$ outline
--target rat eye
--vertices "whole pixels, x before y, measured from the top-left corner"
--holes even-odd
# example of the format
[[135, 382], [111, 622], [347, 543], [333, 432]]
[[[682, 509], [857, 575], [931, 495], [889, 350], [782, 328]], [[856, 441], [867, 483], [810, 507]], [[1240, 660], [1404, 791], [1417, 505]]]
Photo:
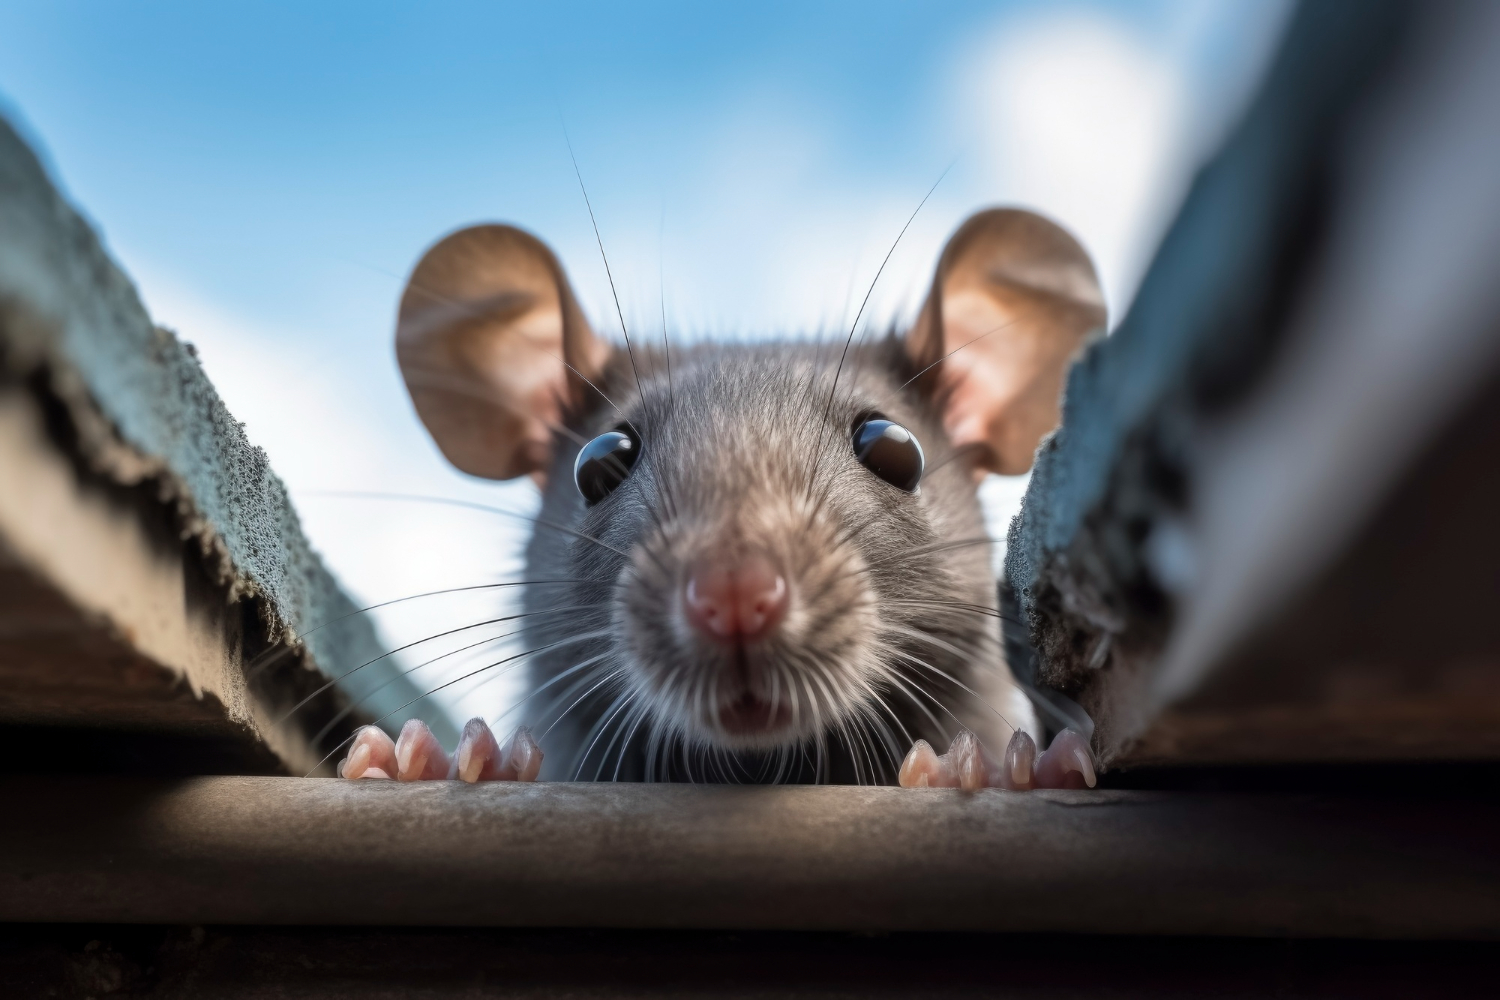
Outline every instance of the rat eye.
[[883, 418], [871, 418], [863, 421], [854, 429], [853, 440], [854, 453], [859, 461], [878, 476], [894, 486], [909, 493], [915, 493], [924, 471], [925, 457], [919, 442], [905, 427]]
[[574, 474], [576, 486], [588, 505], [596, 504], [607, 496], [626, 479], [638, 458], [640, 444], [633, 430], [626, 424], [596, 437], [581, 449], [575, 462]]

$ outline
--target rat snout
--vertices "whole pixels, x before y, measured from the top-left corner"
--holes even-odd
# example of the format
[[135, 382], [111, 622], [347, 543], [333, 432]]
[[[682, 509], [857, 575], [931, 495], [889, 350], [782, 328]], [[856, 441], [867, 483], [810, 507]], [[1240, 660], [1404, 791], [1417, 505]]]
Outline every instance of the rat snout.
[[786, 580], [769, 558], [759, 553], [750, 553], [732, 559], [711, 557], [697, 561], [687, 576], [683, 593], [683, 606], [686, 618], [700, 634], [721, 641], [744, 643], [763, 638], [772, 632], [786, 614], [789, 590]]

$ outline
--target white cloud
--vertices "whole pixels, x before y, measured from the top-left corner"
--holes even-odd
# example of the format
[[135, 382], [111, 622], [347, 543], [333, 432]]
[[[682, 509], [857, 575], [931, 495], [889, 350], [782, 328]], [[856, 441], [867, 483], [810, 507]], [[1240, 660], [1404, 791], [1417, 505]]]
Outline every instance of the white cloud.
[[971, 55], [961, 84], [973, 97], [974, 126], [996, 186], [1008, 200], [1036, 208], [1072, 229], [1094, 256], [1115, 323], [1123, 313], [1194, 165], [1187, 140], [1191, 109], [1181, 68], [1161, 50], [1153, 50], [1133, 31], [1106, 14], [1073, 11], [1007, 23]]

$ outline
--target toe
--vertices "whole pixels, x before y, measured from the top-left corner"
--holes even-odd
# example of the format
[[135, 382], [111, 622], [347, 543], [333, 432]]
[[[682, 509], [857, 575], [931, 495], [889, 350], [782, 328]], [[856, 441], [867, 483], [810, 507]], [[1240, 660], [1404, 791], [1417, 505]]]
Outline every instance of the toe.
[[1034, 772], [1036, 757], [1036, 744], [1024, 730], [1016, 730], [1007, 747], [995, 783], [1000, 787], [1013, 790], [1029, 790], [1036, 787]]
[[351, 779], [369, 778], [388, 779], [397, 774], [396, 747], [387, 733], [375, 726], [366, 726], [357, 731], [347, 756], [338, 766], [339, 777]]
[[403, 727], [395, 745], [396, 778], [402, 781], [435, 780], [449, 777], [450, 763], [447, 754], [429, 728], [419, 720], [413, 719], [408, 721]]
[[939, 757], [927, 742], [918, 739], [902, 763], [898, 778], [900, 786], [908, 788], [919, 787], [959, 787], [959, 778], [945, 759]]
[[455, 759], [456, 776], [466, 782], [503, 780], [501, 774], [503, 762], [501, 749], [489, 727], [482, 718], [475, 717], [467, 723], [462, 734]]
[[977, 737], [970, 730], [961, 730], [955, 737], [945, 757], [949, 768], [957, 775], [957, 785], [967, 791], [973, 791], [992, 785], [992, 771], [997, 772]]
[[1069, 729], [1061, 732], [1055, 737], [1050, 747], [1041, 755], [1036, 764], [1035, 779], [1037, 787], [1048, 788], [1093, 788], [1097, 782], [1092, 753], [1088, 741], [1077, 731]]
[[544, 754], [527, 727], [520, 727], [512, 735], [500, 752], [500, 765], [498, 780], [530, 782], [535, 781], [539, 773]]

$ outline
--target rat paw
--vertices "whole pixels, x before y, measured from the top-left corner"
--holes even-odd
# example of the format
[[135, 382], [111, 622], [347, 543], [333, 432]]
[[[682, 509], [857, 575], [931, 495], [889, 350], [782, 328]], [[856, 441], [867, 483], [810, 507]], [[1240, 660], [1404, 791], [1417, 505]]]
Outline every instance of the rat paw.
[[1075, 730], [1067, 729], [1057, 734], [1050, 746], [1037, 761], [1035, 771], [1037, 787], [1050, 788], [1093, 788], [1097, 783], [1092, 752], [1087, 740]]
[[535, 781], [544, 755], [527, 728], [520, 728], [501, 746], [484, 720], [476, 717], [466, 724], [456, 754], [451, 759], [430, 729], [419, 720], [407, 721], [396, 742], [376, 726], [366, 726], [357, 732], [348, 755], [338, 766], [339, 777], [351, 779], [395, 779], [403, 781], [458, 779], [471, 783], [479, 781]]
[[448, 755], [436, 737], [425, 723], [413, 718], [405, 723], [395, 743], [397, 770], [395, 776], [399, 781], [436, 780], [449, 778], [452, 766]]
[[526, 727], [518, 728], [503, 746], [498, 743], [492, 731], [482, 718], [477, 717], [466, 723], [454, 762], [454, 776], [471, 783], [479, 781], [535, 781], [543, 759], [543, 753]]
[[1034, 741], [1026, 732], [1017, 730], [1013, 735], [1001, 760], [997, 764], [972, 732], [963, 729], [954, 739], [947, 754], [939, 756], [926, 741], [918, 740], [903, 762], [898, 779], [901, 787], [954, 787], [972, 791], [986, 786], [1025, 791], [1034, 788], [1093, 788], [1097, 781], [1088, 741], [1074, 730], [1065, 730], [1055, 738], [1050, 748], [1038, 758]]
[[338, 764], [337, 771], [339, 777], [351, 779], [392, 779], [397, 771], [395, 744], [384, 731], [375, 726], [365, 726], [357, 731], [347, 757]]

